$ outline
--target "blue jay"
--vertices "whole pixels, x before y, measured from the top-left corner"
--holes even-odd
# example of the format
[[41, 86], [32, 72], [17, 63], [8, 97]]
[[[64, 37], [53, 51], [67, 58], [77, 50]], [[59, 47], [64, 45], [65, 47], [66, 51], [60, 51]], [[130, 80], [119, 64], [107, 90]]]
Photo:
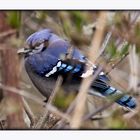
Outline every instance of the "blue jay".
[[[93, 75], [97, 69], [97, 65], [91, 65], [90, 69], [89, 70], [85, 70], [87, 59], [77, 48], [73, 48], [71, 54], [71, 58], [69, 59], [62, 59], [68, 54], [68, 50], [69, 50], [71, 46], [69, 42], [63, 39], [54, 33], [49, 29], [45, 29], [34, 33], [27, 38], [27, 41], [28, 47], [20, 49], [18, 52], [19, 54], [24, 53], [25, 55], [25, 68], [29, 76], [33, 83], [41, 93], [43, 95], [48, 98], [52, 92], [53, 89], [57, 78], [60, 74], [63, 77], [64, 81], [62, 85], [66, 90], [73, 90], [78, 91], [79, 86], [82, 78]], [[109, 78], [103, 73], [105, 72], [101, 72], [98, 76], [97, 78], [92, 84], [89, 91], [89, 94], [93, 94], [93, 90], [98, 92], [103, 96], [118, 95], [122, 94], [122, 92], [113, 87], [108, 84]], [[116, 100], [118, 101], [115, 101], [122, 106], [126, 107], [131, 108], [131, 109], [136, 107], [136, 103], [135, 98], [132, 97], [128, 95], [124, 95], [120, 98]], [[65, 82], [68, 78], [69, 76], [70, 78], [69, 82]]]

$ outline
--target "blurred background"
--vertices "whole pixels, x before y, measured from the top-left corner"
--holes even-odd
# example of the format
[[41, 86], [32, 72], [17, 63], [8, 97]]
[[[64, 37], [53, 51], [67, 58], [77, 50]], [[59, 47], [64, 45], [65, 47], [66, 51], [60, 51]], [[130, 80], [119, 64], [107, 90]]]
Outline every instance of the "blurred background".
[[[66, 122], [60, 127], [56, 127], [55, 125], [64, 118], [58, 117], [56, 112], [49, 112], [49, 115], [44, 119], [40, 126], [37, 125], [44, 116], [44, 113], [46, 109], [42, 104], [37, 103], [45, 99], [34, 86], [28, 77], [24, 68], [24, 59], [16, 54], [17, 50], [27, 45], [25, 41], [29, 35], [41, 29], [50, 28], [55, 33], [67, 40], [74, 46], [78, 48], [88, 57], [88, 51], [92, 44], [92, 41], [97, 28], [103, 28], [98, 24], [99, 18], [100, 11], [0, 11], [0, 129], [70, 129]], [[140, 91], [140, 71], [140, 63], [139, 59], [140, 55], [140, 11], [101, 11], [106, 13], [106, 26], [104, 32], [99, 55], [96, 64], [101, 64], [106, 63], [103, 69], [108, 75], [111, 80], [111, 85], [133, 96], [137, 99], [138, 107], [134, 110], [124, 109], [115, 103], [104, 109], [91, 118], [86, 121], [82, 122], [80, 129], [140, 129], [140, 113], [139, 115], [140, 107], [139, 103], [140, 97], [139, 95]], [[71, 104], [74, 97], [68, 96], [69, 97], [64, 97], [58, 93], [55, 98], [53, 105], [57, 108], [58, 114], [61, 113], [67, 114], [66, 110]], [[86, 113], [92, 112], [98, 108], [103, 106], [109, 101], [101, 97], [88, 95], [86, 103]]]

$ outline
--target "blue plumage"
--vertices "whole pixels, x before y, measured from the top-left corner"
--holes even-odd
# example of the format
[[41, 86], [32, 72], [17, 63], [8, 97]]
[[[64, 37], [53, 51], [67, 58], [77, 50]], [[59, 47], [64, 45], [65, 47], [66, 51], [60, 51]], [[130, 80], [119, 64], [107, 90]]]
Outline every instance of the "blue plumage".
[[[87, 76], [92, 75], [94, 74], [97, 69], [97, 67], [93, 65], [89, 71], [85, 71], [86, 59], [86, 58], [77, 48], [73, 48], [71, 60], [67, 59], [66, 60], [62, 59], [67, 54], [69, 47], [70, 49], [70, 44], [55, 34], [49, 29], [46, 29], [35, 33], [30, 36], [27, 40], [28, 45], [32, 48], [33, 52], [30, 51], [26, 60], [31, 67], [34, 72], [44, 78], [44, 77], [48, 78], [60, 75], [65, 76], [68, 74], [72, 74], [72, 79], [76, 78], [77, 77], [78, 78], [77, 82], [80, 86], [80, 83], [81, 79]], [[93, 89], [99, 92], [104, 96], [122, 94], [120, 91], [112, 87], [107, 84], [108, 78], [102, 71], [97, 78], [93, 83], [91, 86], [92, 91]], [[128, 95], [124, 95], [124, 96], [117, 100], [116, 102], [121, 105], [127, 107], [131, 108], [135, 108], [136, 106], [136, 102], [134, 98]], [[48, 42], [48, 46], [45, 46], [44, 42]]]
[[43, 30], [39, 32], [37, 32], [28, 37], [28, 39], [26, 41], [29, 46], [36, 46], [44, 42], [44, 41], [49, 40], [50, 37], [52, 32], [50, 29], [46, 29], [44, 30]]

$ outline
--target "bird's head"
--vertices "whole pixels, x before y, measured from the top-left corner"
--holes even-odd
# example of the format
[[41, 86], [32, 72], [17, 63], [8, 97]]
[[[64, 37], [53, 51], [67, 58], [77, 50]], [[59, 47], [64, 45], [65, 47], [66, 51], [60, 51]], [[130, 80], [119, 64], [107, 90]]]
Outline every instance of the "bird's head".
[[26, 43], [27, 44], [26, 47], [22, 48], [21, 48], [16, 52], [20, 55], [25, 55], [25, 57], [29, 56], [36, 53], [43, 51], [48, 45], [49, 40], [52, 34], [52, 31], [49, 29], [45, 29], [40, 31], [39, 31], [32, 34], [27, 38]]

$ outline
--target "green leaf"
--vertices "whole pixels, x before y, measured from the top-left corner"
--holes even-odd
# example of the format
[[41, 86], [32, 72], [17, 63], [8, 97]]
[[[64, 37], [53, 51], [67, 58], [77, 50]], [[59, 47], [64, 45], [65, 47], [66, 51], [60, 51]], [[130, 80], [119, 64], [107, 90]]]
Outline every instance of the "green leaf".
[[81, 31], [82, 27], [83, 24], [85, 19], [83, 15], [82, 15], [80, 11], [72, 11], [71, 15], [72, 15], [73, 20], [76, 26], [78, 31]]
[[107, 52], [112, 59], [113, 56], [114, 58], [117, 53], [117, 49], [115, 45], [114, 41], [111, 41], [111, 42], [107, 48]]
[[124, 112], [122, 110], [118, 109], [117, 109], [111, 113], [113, 114], [108, 118], [107, 117], [106, 122], [107, 128], [114, 129], [126, 129], [127, 128], [127, 124], [124, 119], [123, 117], [122, 117]]
[[56, 95], [54, 99], [54, 102], [53, 102], [56, 107], [57, 105], [57, 108], [62, 109], [60, 110], [65, 111], [73, 100], [74, 100], [75, 96], [73, 93], [66, 94], [63, 90], [62, 88], [60, 91], [59, 89], [59, 91]]
[[21, 11], [8, 11], [7, 14], [7, 21], [8, 23], [12, 28], [19, 29], [19, 28], [21, 24]]
[[140, 24], [136, 24], [134, 31], [135, 29], [135, 32], [136, 36], [140, 37]]
[[120, 55], [121, 57], [128, 52], [129, 46], [128, 42], [126, 45], [124, 45], [120, 53]]

